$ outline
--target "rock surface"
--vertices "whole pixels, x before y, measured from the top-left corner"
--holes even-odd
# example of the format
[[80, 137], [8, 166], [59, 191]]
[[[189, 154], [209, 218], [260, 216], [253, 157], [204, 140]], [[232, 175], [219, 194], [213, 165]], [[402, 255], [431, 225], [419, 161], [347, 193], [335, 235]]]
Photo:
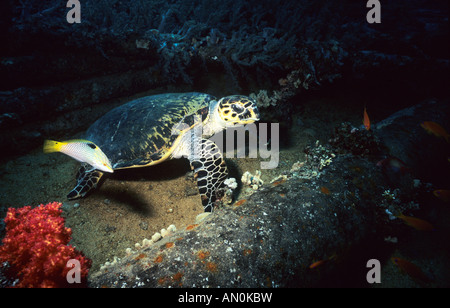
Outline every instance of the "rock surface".
[[[335, 161], [320, 178], [304, 179], [292, 179], [275, 186], [267, 186], [244, 201], [219, 209], [199, 223], [191, 225], [185, 230], [180, 230], [148, 247], [142, 248], [119, 261], [91, 275], [90, 279], [92, 287], [279, 287], [312, 286], [334, 266], [329, 266], [323, 271], [314, 271], [308, 267], [317, 260], [326, 260], [345, 253], [349, 247], [358, 243], [376, 229], [374, 212], [377, 210], [376, 201], [382, 195], [381, 175], [374, 165], [366, 160], [349, 155], [337, 157]], [[331, 193], [326, 194], [321, 191], [321, 186], [326, 186]]]
[[389, 155], [399, 158], [408, 166], [413, 168], [414, 175], [419, 178], [426, 181], [433, 182], [437, 185], [450, 185], [450, 180], [448, 176], [450, 173], [450, 165], [447, 161], [450, 150], [450, 145], [441, 137], [439, 138], [427, 133], [421, 125], [424, 121], [432, 121], [439, 124], [448, 130], [447, 123], [449, 123], [450, 111], [450, 104], [448, 100], [439, 100], [431, 99], [411, 107], [400, 110], [377, 124], [374, 130], [388, 150]]

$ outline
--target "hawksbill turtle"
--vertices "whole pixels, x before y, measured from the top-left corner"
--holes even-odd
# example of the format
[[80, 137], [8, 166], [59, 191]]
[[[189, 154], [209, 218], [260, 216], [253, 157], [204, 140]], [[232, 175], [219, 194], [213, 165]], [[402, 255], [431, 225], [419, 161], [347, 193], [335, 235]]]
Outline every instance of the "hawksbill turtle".
[[[192, 92], [190, 93], [171, 93], [148, 96], [137, 99], [112, 109], [90, 126], [86, 133], [86, 139], [92, 142], [102, 150], [108, 158], [113, 170], [151, 166], [172, 158], [185, 157], [189, 160], [195, 176], [205, 212], [212, 212], [216, 197], [216, 192], [223, 184], [228, 174], [226, 165], [218, 146], [207, 138], [229, 126], [249, 124], [259, 120], [259, 113], [255, 102], [247, 96], [237, 95], [224, 97], [218, 100], [213, 96], [201, 93]], [[70, 200], [84, 197], [88, 192], [96, 187], [104, 173], [83, 162], [76, 176], [77, 180], [76, 186], [66, 195]]]

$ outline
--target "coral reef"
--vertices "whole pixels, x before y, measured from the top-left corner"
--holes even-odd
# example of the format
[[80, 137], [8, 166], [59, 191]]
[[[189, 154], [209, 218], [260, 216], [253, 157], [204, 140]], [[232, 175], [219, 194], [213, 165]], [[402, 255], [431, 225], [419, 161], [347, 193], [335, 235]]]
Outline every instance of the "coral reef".
[[232, 190], [236, 189], [238, 185], [235, 178], [229, 178], [224, 181], [224, 185], [229, 189]]
[[241, 180], [243, 184], [249, 186], [254, 190], [258, 190], [264, 183], [261, 179], [261, 172], [260, 170], [256, 170], [254, 175], [247, 171], [242, 175]]
[[[328, 144], [322, 146], [317, 139], [315, 143], [316, 144], [307, 146], [304, 151], [307, 155], [308, 165], [317, 172], [322, 171], [326, 166], [330, 165], [332, 161], [336, 156], [332, 149]], [[294, 169], [295, 172], [296, 166], [294, 166], [290, 169]]]
[[233, 193], [238, 186], [238, 184], [235, 178], [229, 178], [224, 181], [224, 189], [225, 191], [222, 199], [221, 200], [222, 203], [224, 204], [228, 204], [232, 203], [233, 199]]
[[340, 153], [351, 153], [355, 155], [363, 156], [376, 154], [380, 153], [381, 148], [380, 146], [380, 142], [375, 134], [371, 130], [361, 129], [354, 127], [348, 122], [343, 122], [340, 126], [336, 127], [333, 137], [329, 141], [332, 146]]
[[[128, 250], [129, 254], [90, 276], [90, 286], [95, 287], [242, 287], [290, 287], [313, 286], [318, 284], [322, 276], [337, 266], [334, 262], [318, 271], [311, 271], [308, 267], [315, 259], [330, 256], [334, 253], [341, 255], [350, 246], [366, 238], [377, 225], [372, 214], [376, 207], [370, 197], [361, 199], [357, 206], [352, 205], [352, 200], [343, 197], [343, 191], [350, 190], [355, 196], [366, 190], [370, 183], [364, 180], [362, 188], [356, 188], [346, 177], [361, 179], [364, 175], [348, 167], [357, 164], [368, 171], [376, 182], [381, 180], [381, 172], [364, 158], [356, 157], [347, 157], [339, 155], [321, 176], [301, 181], [295, 179], [279, 180], [284, 183], [263, 186], [239, 204], [220, 208], [201, 222], [179, 230], [155, 244], [134, 251]], [[323, 194], [316, 186], [327, 185], [335, 194]], [[370, 196], [382, 193], [382, 186], [369, 190]], [[342, 177], [343, 171], [347, 176]]]
[[[7, 133], [0, 132], [0, 142], [4, 149], [1, 155], [12, 156], [38, 146], [46, 135], [72, 134], [83, 129], [105, 111], [100, 106], [110, 109], [113, 100], [153, 89], [160, 92], [171, 86], [207, 89], [219, 92], [253, 92], [261, 106], [278, 107], [277, 117], [285, 119], [292, 97], [348, 78], [383, 81], [397, 80], [396, 87], [402, 86], [410, 93], [433, 89], [444, 88], [450, 62], [441, 43], [448, 36], [447, 17], [439, 8], [448, 8], [425, 0], [401, 3], [383, 8], [384, 23], [378, 27], [369, 26], [363, 16], [361, 3], [353, 1], [332, 2], [323, 0], [312, 1], [226, 0], [125, 1], [85, 0], [82, 4], [82, 22], [75, 25], [66, 22], [67, 8], [57, 0], [19, 1], [5, 0], [2, 5], [0, 24], [2, 41], [11, 42], [3, 47], [0, 65], [0, 75], [4, 76], [0, 96], [0, 127], [9, 129]], [[408, 13], [396, 18], [402, 5], [408, 8]], [[352, 91], [359, 86], [350, 79]], [[393, 24], [395, 19], [395, 29], [386, 28]], [[386, 80], [386, 70], [391, 77]], [[220, 84], [226, 79], [226, 87]]]
[[[5, 219], [6, 227], [6, 235], [0, 248], [0, 257], [1, 271], [12, 280], [18, 279], [18, 283], [14, 284], [15, 287], [64, 287], [85, 285], [88, 272], [92, 262], [68, 243], [71, 238], [71, 229], [64, 226], [64, 219], [61, 215], [61, 203], [54, 202], [46, 205], [42, 205], [32, 209], [30, 205], [19, 209], [10, 208]], [[67, 266], [69, 259], [76, 259], [80, 264], [80, 284], [71, 285], [67, 280], [67, 275], [72, 268]]]

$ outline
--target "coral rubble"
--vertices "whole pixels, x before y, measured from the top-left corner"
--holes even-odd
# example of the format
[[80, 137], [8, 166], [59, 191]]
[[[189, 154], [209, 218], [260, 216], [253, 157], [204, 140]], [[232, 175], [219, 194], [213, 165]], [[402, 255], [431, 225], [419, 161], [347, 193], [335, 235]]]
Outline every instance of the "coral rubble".
[[340, 126], [336, 127], [334, 135], [330, 141], [330, 143], [335, 149], [341, 153], [351, 153], [354, 155], [365, 156], [369, 155], [378, 154], [381, 149], [380, 142], [375, 134], [371, 130], [361, 129], [354, 127], [348, 122], [343, 122]]

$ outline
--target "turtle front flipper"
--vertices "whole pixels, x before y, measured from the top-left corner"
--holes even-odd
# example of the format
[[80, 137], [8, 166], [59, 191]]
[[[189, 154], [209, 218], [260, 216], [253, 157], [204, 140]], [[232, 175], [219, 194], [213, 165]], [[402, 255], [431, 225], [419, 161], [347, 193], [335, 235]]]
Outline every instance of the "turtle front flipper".
[[189, 158], [191, 166], [194, 171], [194, 176], [197, 180], [199, 191], [204, 209], [205, 212], [212, 212], [216, 198], [216, 193], [223, 185], [228, 173], [226, 165], [221, 152], [217, 145], [213, 142], [207, 139], [193, 138], [196, 140], [192, 143], [191, 152], [188, 158]]
[[89, 164], [83, 163], [77, 173], [77, 183], [75, 187], [68, 193], [67, 198], [70, 200], [77, 199], [83, 197], [92, 189], [96, 188], [98, 183], [103, 175], [103, 172], [92, 168]]

